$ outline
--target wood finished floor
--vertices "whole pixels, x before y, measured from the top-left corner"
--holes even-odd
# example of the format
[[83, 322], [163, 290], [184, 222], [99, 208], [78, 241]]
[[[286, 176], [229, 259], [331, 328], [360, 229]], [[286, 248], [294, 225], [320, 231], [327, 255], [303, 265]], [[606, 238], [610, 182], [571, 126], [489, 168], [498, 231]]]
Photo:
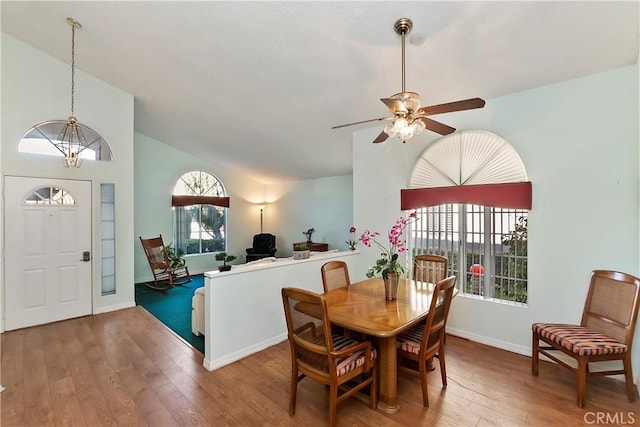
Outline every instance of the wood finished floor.
[[[91, 316], [1, 334], [1, 384], [7, 388], [0, 396], [0, 425], [5, 426], [101, 426], [105, 425], [190, 426], [326, 426], [327, 393], [325, 387], [307, 379], [299, 385], [297, 413], [292, 419], [288, 414], [290, 365], [288, 343], [284, 342], [219, 370], [208, 372], [202, 366], [203, 355], [185, 343], [141, 307]], [[575, 376], [548, 363], [541, 362], [540, 377], [533, 377], [530, 372], [530, 358], [450, 336], [447, 340], [448, 388], [442, 389], [438, 371], [429, 375], [430, 409], [422, 408], [419, 379], [400, 374], [399, 383], [400, 412], [392, 415], [372, 410], [356, 399], [349, 399], [338, 407], [338, 426], [405, 426], [428, 425], [473, 426], [503, 426], [594, 425], [596, 413], [605, 412], [625, 424], [640, 425], [640, 401], [628, 402], [623, 384], [607, 378], [593, 378], [588, 383], [586, 409], [575, 406]]]

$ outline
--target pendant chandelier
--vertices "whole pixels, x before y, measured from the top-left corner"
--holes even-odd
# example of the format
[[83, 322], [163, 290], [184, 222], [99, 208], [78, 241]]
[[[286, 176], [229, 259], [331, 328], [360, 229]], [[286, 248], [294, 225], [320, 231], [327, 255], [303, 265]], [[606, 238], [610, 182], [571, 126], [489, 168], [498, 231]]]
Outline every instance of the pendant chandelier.
[[[78, 122], [74, 112], [75, 78], [75, 30], [83, 28], [81, 24], [73, 18], [68, 17], [67, 21], [72, 29], [71, 52], [71, 114], [67, 120], [53, 120], [40, 123], [29, 130], [23, 137], [23, 141], [45, 140], [55, 147], [52, 152], [64, 155], [64, 165], [68, 168], [79, 168], [83, 158], [97, 160], [112, 160], [111, 151], [106, 141], [96, 132], [90, 128]], [[51, 151], [38, 149], [29, 152], [36, 152], [44, 154], [53, 154], [44, 151]]]

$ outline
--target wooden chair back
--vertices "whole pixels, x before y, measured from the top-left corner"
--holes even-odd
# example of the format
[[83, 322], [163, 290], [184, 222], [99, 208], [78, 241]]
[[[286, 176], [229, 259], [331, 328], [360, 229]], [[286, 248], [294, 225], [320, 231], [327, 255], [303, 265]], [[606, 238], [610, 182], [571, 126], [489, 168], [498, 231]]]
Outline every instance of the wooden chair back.
[[330, 261], [322, 265], [321, 272], [324, 291], [327, 292], [338, 288], [350, 286], [350, 282], [348, 268], [347, 264], [343, 261]]
[[448, 273], [448, 259], [443, 256], [432, 254], [421, 254], [416, 256], [414, 260], [413, 277], [414, 280], [432, 283], [436, 283], [446, 278]]
[[141, 243], [149, 264], [152, 269], [166, 269], [169, 265], [166, 255], [165, 247], [163, 242], [162, 235], [158, 237], [144, 239], [140, 237]]
[[638, 279], [627, 274], [613, 271], [596, 270], [592, 272], [590, 284], [580, 325], [611, 337], [631, 348], [640, 305], [640, 283]]
[[450, 276], [436, 283], [432, 300], [430, 306], [429, 313], [426, 320], [425, 331], [421, 344], [421, 352], [425, 354], [435, 352], [441, 340], [443, 343], [446, 330], [446, 325], [453, 296], [454, 288], [456, 280], [456, 276]]

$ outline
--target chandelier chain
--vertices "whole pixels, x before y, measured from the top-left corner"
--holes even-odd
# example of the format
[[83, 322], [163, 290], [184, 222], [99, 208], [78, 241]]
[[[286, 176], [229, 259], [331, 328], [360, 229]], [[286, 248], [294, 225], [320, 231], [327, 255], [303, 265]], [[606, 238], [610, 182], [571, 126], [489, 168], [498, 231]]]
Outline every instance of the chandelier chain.
[[74, 102], [75, 80], [75, 32], [76, 26], [71, 24], [72, 28], [72, 41], [71, 45], [72, 49], [71, 56], [71, 115], [74, 116]]

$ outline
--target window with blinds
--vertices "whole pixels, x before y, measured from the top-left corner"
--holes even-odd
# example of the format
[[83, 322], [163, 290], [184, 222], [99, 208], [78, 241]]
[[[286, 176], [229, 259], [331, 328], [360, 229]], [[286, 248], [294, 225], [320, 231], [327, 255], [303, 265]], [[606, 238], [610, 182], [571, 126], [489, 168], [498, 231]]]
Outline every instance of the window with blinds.
[[462, 293], [513, 304], [527, 304], [527, 210], [500, 208], [466, 204], [445, 204], [436, 206], [422, 208], [417, 210], [419, 221], [415, 222], [411, 231], [413, 256], [423, 253], [435, 254], [447, 257], [449, 261], [449, 274], [457, 275], [459, 288]]

